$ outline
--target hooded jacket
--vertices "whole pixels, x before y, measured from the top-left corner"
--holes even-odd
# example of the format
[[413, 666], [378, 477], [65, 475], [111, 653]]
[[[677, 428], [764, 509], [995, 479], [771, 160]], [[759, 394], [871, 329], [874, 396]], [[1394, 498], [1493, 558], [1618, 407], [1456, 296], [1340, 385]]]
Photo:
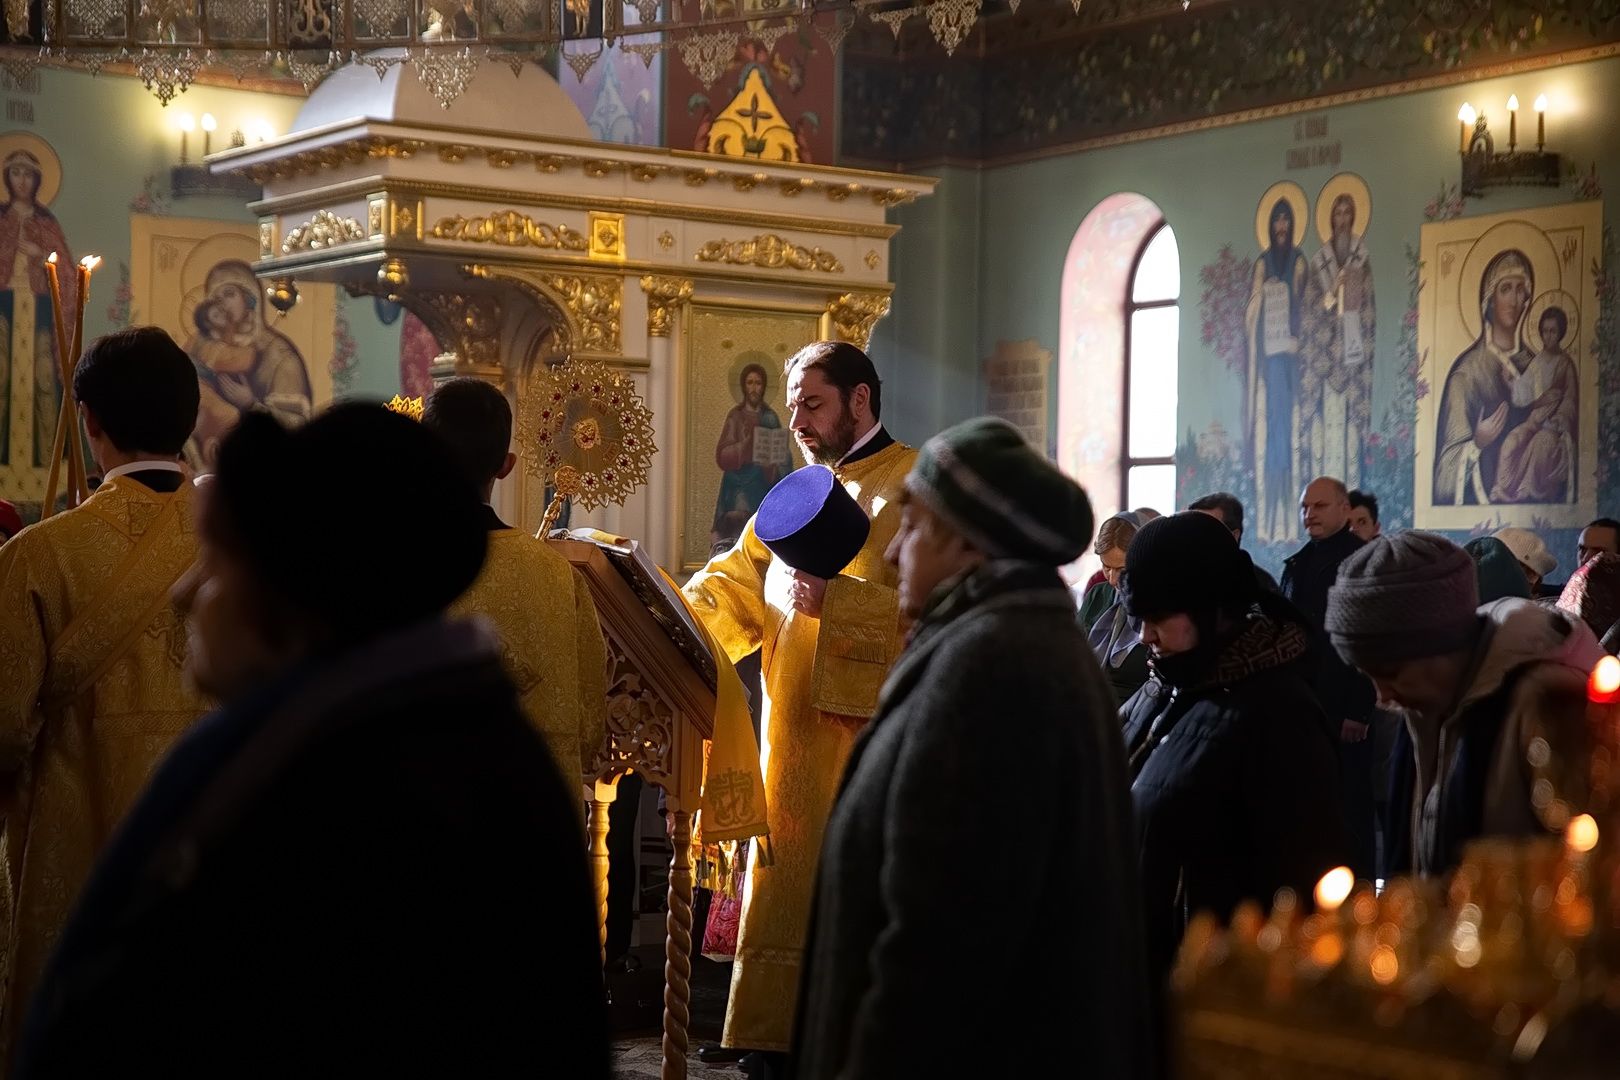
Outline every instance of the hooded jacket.
[[[1552, 781], [1556, 795], [1578, 812], [1588, 799], [1585, 772], [1592, 744], [1587, 717], [1586, 679], [1604, 651], [1583, 621], [1528, 600], [1510, 597], [1479, 608], [1480, 632], [1456, 702], [1439, 723], [1406, 713], [1408, 738], [1399, 741], [1392, 764], [1390, 818], [1386, 839], [1385, 874], [1447, 874], [1459, 864], [1465, 844], [1482, 836], [1543, 836], [1548, 832], [1531, 801], [1534, 784], [1541, 775]], [[1531, 763], [1530, 744], [1538, 737], [1546, 739], [1551, 755], [1539, 773]]]
[[1342, 862], [1343, 842], [1337, 807], [1337, 766], [1326, 718], [1309, 685], [1314, 671], [1309, 628], [1279, 605], [1273, 615], [1251, 612], [1240, 629], [1202, 663], [1187, 663], [1191, 654], [1154, 661], [1153, 675], [1121, 711], [1133, 777], [1150, 964], [1155, 977], [1165, 977], [1191, 914], [1207, 909], [1224, 921], [1244, 899], [1269, 905], [1276, 891], [1286, 885], [1305, 897], [1323, 872]]

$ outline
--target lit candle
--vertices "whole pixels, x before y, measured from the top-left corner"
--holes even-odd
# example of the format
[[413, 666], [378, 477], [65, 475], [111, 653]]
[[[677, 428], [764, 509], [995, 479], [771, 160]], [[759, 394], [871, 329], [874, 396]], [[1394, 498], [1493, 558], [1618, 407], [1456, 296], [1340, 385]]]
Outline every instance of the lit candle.
[[1589, 676], [1588, 689], [1588, 700], [1597, 704], [1611, 704], [1620, 699], [1620, 660], [1613, 656], [1604, 656], [1596, 665]]
[[[51, 252], [46, 261], [46, 265], [53, 315], [57, 369], [63, 383], [63, 397], [54, 438], [46, 497], [42, 507], [42, 519], [54, 513], [62, 458], [73, 409], [70, 381], [71, 371], [68, 359], [66, 319], [61, 297], [57, 252]], [[69, 485], [77, 491], [78, 486], [70, 463]]]
[[182, 165], [188, 163], [188, 136], [191, 131], [195, 130], [196, 124], [195, 118], [188, 112], [181, 112], [178, 117], [177, 123], [181, 133], [181, 144], [180, 161]]
[[1516, 95], [1510, 95], [1507, 104], [1510, 119], [1509, 142], [1509, 152], [1516, 150], [1517, 128], [1517, 113], [1519, 109], [1519, 102]]
[[1461, 144], [1460, 153], [1465, 157], [1469, 154], [1474, 127], [1478, 116], [1471, 104], [1465, 102], [1461, 108], [1458, 115], [1461, 126]]
[[[75, 368], [83, 347], [82, 339], [84, 316], [89, 290], [92, 271], [101, 261], [100, 256], [87, 256], [80, 260], [78, 268], [78, 289], [72, 345], [70, 356], [70, 368]], [[83, 461], [82, 440], [76, 437], [77, 428], [74, 424], [75, 436], [71, 442], [71, 448], [78, 470], [78, 478], [81, 502], [89, 497], [89, 493]], [[71, 369], [69, 380], [71, 384]]]
[[211, 135], [217, 126], [215, 118], [209, 113], [204, 113], [201, 118], [201, 127], [204, 133], [204, 148], [203, 153], [206, 158], [211, 152]]
[[1315, 890], [1315, 898], [1319, 911], [1330, 913], [1337, 911], [1349, 896], [1354, 886], [1354, 874], [1348, 867], [1339, 867], [1327, 872], [1319, 881]]
[[1538, 151], [1544, 152], [1546, 140], [1545, 131], [1545, 118], [1548, 104], [1546, 94], [1538, 95], [1533, 107], [1537, 113], [1538, 127]]

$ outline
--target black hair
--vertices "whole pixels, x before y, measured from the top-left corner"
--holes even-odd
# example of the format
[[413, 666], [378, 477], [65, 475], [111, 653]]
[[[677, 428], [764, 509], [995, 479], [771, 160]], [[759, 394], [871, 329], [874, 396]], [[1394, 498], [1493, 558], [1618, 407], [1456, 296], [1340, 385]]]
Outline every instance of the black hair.
[[[376, 405], [350, 402], [337, 405], [293, 431], [266, 412], [248, 412], [221, 443], [215, 479], [204, 505], [203, 531], [210, 541], [236, 553], [253, 569], [268, 596], [322, 628], [334, 643], [348, 645], [440, 613], [471, 585], [481, 569], [487, 545], [487, 526], [479, 493], [443, 441], [415, 421]], [[372, 482], [377, 460], [409, 479], [409, 490]], [[341, 554], [364, 549], [365, 557], [351, 560]]]
[[162, 328], [147, 326], [122, 330], [95, 340], [82, 357], [73, 376], [73, 397], [93, 415], [113, 446], [122, 452], [173, 456], [181, 453], [196, 424], [200, 398], [197, 370], [191, 359]]
[[499, 388], [480, 378], [465, 376], [451, 379], [437, 388], [425, 402], [422, 423], [443, 439], [475, 485], [481, 489], [496, 478], [504, 463], [511, 444], [513, 420], [510, 404]]
[[1242, 502], [1230, 493], [1222, 491], [1204, 496], [1194, 501], [1187, 508], [1192, 511], [1217, 511], [1229, 531], [1235, 534], [1242, 533], [1244, 526], [1244, 508]]
[[1561, 307], [1554, 305], [1546, 308], [1538, 319], [1537, 330], [1539, 331], [1541, 325], [1551, 316], [1557, 323], [1560, 340], [1568, 333], [1568, 315]]
[[1609, 528], [1616, 532], [1617, 537], [1620, 537], [1620, 521], [1613, 518], [1603, 517], [1594, 520], [1587, 525], [1586, 528]]
[[1352, 490], [1348, 496], [1349, 502], [1352, 509], [1366, 508], [1373, 523], [1380, 522], [1379, 511], [1379, 500], [1375, 494], [1358, 490]]
[[784, 373], [790, 375], [797, 368], [821, 371], [826, 380], [838, 389], [843, 403], [847, 406], [854, 389], [863, 384], [869, 387], [869, 406], [874, 421], [881, 419], [881, 380], [870, 358], [864, 351], [849, 343], [824, 341], [808, 345], [788, 359], [784, 366]]

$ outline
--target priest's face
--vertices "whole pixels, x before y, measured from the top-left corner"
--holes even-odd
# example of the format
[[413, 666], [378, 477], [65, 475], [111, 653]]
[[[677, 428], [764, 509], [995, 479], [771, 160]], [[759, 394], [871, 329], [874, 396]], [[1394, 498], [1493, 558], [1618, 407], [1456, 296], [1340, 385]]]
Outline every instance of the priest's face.
[[856, 439], [856, 420], [843, 393], [817, 368], [795, 367], [788, 380], [787, 397], [790, 413], [789, 421], [796, 441], [807, 461], [830, 466], [836, 465], [849, 451]]
[[929, 509], [907, 493], [902, 496], [900, 525], [885, 554], [886, 561], [898, 568], [900, 611], [909, 620], [914, 620], [921, 614], [934, 591], [947, 581], [982, 561], [983, 555], [970, 546], [953, 530], [940, 521]]

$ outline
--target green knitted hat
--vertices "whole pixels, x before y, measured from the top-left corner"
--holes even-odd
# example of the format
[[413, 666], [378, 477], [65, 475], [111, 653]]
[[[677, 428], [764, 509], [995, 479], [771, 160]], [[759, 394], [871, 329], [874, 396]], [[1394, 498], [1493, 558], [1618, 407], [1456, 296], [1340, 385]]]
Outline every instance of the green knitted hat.
[[1028, 445], [1017, 429], [1002, 419], [983, 416], [954, 426], [925, 443], [906, 482], [907, 489], [971, 544], [992, 558], [1016, 558], [1060, 567], [1080, 557], [1092, 537], [1094, 521], [1089, 499], [1078, 485]]

